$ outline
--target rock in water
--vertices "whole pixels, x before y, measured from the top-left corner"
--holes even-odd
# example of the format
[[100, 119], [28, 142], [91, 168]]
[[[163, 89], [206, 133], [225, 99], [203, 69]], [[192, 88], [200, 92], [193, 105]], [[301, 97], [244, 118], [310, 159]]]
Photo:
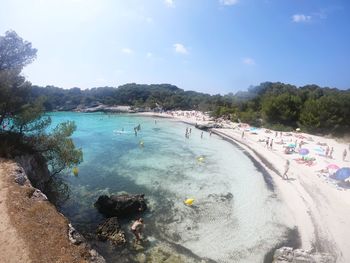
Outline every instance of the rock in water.
[[77, 232], [73, 226], [69, 223], [68, 226], [68, 235], [69, 239], [73, 244], [78, 245], [84, 242], [85, 242], [85, 238], [78, 232]]
[[301, 249], [294, 249], [290, 247], [284, 247], [277, 249], [274, 254], [273, 263], [285, 263], [289, 262], [302, 263], [335, 263], [336, 259], [331, 255], [327, 253], [313, 253], [309, 251]]
[[96, 231], [97, 235], [99, 239], [105, 241], [105, 240], [109, 240], [115, 245], [122, 245], [126, 243], [125, 233], [122, 231], [118, 221], [117, 217], [112, 217], [108, 219], [103, 223], [99, 225]]
[[116, 216], [120, 217], [124, 217], [137, 214], [146, 210], [147, 206], [145, 201], [144, 194], [138, 195], [133, 195], [123, 194], [121, 195], [112, 195], [109, 197], [105, 195], [100, 196], [95, 204], [96, 208], [103, 214], [110, 217]]

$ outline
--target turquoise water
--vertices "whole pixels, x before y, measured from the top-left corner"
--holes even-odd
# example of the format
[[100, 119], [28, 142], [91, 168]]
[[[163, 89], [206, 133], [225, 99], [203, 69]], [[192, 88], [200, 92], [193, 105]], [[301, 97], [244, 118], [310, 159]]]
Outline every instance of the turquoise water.
[[[145, 236], [150, 240], [144, 252], [156, 245], [170, 244], [179, 249], [190, 258], [206, 258], [216, 262], [262, 262], [265, 253], [281, 240], [287, 228], [282, 221], [285, 209], [274, 193], [269, 190], [262, 175], [247, 156], [234, 146], [214, 135], [210, 136], [206, 131], [201, 139], [201, 131], [191, 127], [192, 131], [189, 139], [185, 139], [186, 124], [164, 119], [157, 119], [133, 115], [93, 113], [76, 113], [60, 112], [51, 114], [53, 125], [66, 120], [76, 121], [77, 129], [73, 137], [77, 146], [83, 149], [84, 161], [79, 167], [79, 176], [63, 176], [69, 190], [60, 203], [60, 209], [72, 222], [75, 227], [86, 235], [94, 230], [103, 219], [93, 205], [100, 194], [115, 194], [124, 191], [130, 193], [145, 193], [150, 208], [145, 215]], [[120, 254], [132, 261], [132, 255], [136, 254], [130, 244], [124, 250], [116, 250], [103, 243], [92, 242], [109, 262], [120, 262]], [[187, 198], [195, 198], [194, 207], [187, 207], [182, 202]], [[141, 130], [136, 137], [132, 128], [141, 124]], [[127, 224], [123, 224], [123, 228], [131, 239]], [[140, 147], [140, 141], [144, 142], [144, 147]], [[197, 159], [202, 156], [202, 161]]]

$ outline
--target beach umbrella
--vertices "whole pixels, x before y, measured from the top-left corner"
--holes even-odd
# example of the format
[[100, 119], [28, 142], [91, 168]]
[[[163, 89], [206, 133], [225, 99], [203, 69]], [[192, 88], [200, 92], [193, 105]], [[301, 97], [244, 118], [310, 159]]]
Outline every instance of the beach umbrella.
[[338, 170], [340, 167], [335, 164], [330, 164], [326, 166], [328, 167], [327, 168], [329, 169]]
[[314, 151], [319, 153], [324, 154], [324, 150], [325, 151], [323, 148], [319, 147], [317, 148], [315, 148]]
[[299, 150], [299, 154], [303, 156], [309, 154], [309, 150], [305, 148], [303, 148]]
[[291, 148], [295, 148], [296, 146], [296, 144], [292, 143], [290, 143], [290, 145], [289, 143], [287, 147]]
[[350, 177], [350, 167], [344, 167], [338, 170], [337, 171], [334, 176], [335, 176], [336, 181], [337, 180], [341, 180], [342, 181]]

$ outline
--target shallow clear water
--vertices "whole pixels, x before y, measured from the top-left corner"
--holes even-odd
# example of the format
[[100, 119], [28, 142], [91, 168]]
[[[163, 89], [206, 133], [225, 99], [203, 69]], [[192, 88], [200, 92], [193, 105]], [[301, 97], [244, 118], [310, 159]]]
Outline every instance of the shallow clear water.
[[[79, 177], [67, 176], [65, 180], [69, 188], [66, 198], [60, 204], [60, 209], [82, 233], [92, 232], [103, 219], [93, 206], [99, 195], [117, 193], [123, 191], [130, 193], [146, 193], [150, 209], [145, 216], [146, 229], [145, 234], [153, 242], [149, 245], [166, 243], [185, 247], [190, 258], [192, 253], [202, 258], [207, 258], [217, 262], [262, 262], [266, 252], [282, 239], [287, 228], [282, 221], [285, 208], [272, 192], [267, 188], [262, 175], [247, 156], [234, 146], [214, 135], [210, 136], [205, 132], [201, 140], [201, 131], [191, 127], [192, 131], [189, 140], [184, 137], [186, 124], [158, 118], [156, 124], [154, 118], [131, 115], [92, 113], [94, 114], [62, 112], [51, 114], [53, 125], [66, 120], [76, 121], [77, 129], [73, 137], [77, 146], [83, 149], [84, 161], [79, 167]], [[119, 257], [121, 252], [95, 241], [96, 246], [105, 257], [111, 261]], [[182, 203], [187, 198], [195, 198], [194, 206], [188, 207]], [[140, 124], [142, 128], [138, 136], [134, 136], [133, 127]], [[128, 232], [128, 223], [122, 227]], [[140, 147], [140, 141], [144, 141], [144, 147]], [[202, 161], [197, 159], [203, 155]]]

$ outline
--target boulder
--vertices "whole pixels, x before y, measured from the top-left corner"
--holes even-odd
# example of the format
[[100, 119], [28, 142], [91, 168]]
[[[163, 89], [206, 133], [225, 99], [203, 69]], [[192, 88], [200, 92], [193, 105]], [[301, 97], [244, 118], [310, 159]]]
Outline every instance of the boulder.
[[27, 177], [23, 169], [24, 168], [18, 167], [19, 168], [15, 169], [14, 179], [16, 183], [22, 186], [26, 183], [28, 178]]
[[289, 262], [298, 263], [335, 263], [336, 259], [331, 254], [325, 253], [318, 253], [316, 252], [314, 253], [307, 250], [299, 249], [294, 249], [290, 247], [284, 247], [277, 249], [274, 254], [273, 263], [285, 263]]
[[106, 221], [99, 225], [96, 231], [97, 235], [98, 238], [103, 241], [109, 240], [115, 245], [122, 245], [126, 243], [125, 233], [122, 231], [118, 221], [117, 217], [111, 217], [106, 220]]
[[69, 239], [73, 244], [78, 245], [83, 243], [87, 241], [85, 239], [69, 222], [68, 227], [68, 235]]
[[109, 217], [117, 216], [120, 217], [125, 217], [137, 214], [146, 210], [147, 206], [145, 201], [144, 194], [138, 195], [133, 195], [123, 194], [121, 195], [112, 195], [109, 197], [105, 195], [100, 196], [96, 202], [95, 205], [99, 212]]
[[[50, 173], [45, 159], [42, 155], [38, 154], [26, 154], [15, 157], [15, 161], [22, 167], [24, 172], [34, 187], [37, 188], [43, 192], [45, 192], [45, 186], [51, 179]], [[17, 182], [20, 183], [25, 183], [22, 177], [19, 172]]]
[[47, 196], [38, 189], [34, 189], [34, 190], [30, 198], [36, 201], [48, 201], [48, 200]]

